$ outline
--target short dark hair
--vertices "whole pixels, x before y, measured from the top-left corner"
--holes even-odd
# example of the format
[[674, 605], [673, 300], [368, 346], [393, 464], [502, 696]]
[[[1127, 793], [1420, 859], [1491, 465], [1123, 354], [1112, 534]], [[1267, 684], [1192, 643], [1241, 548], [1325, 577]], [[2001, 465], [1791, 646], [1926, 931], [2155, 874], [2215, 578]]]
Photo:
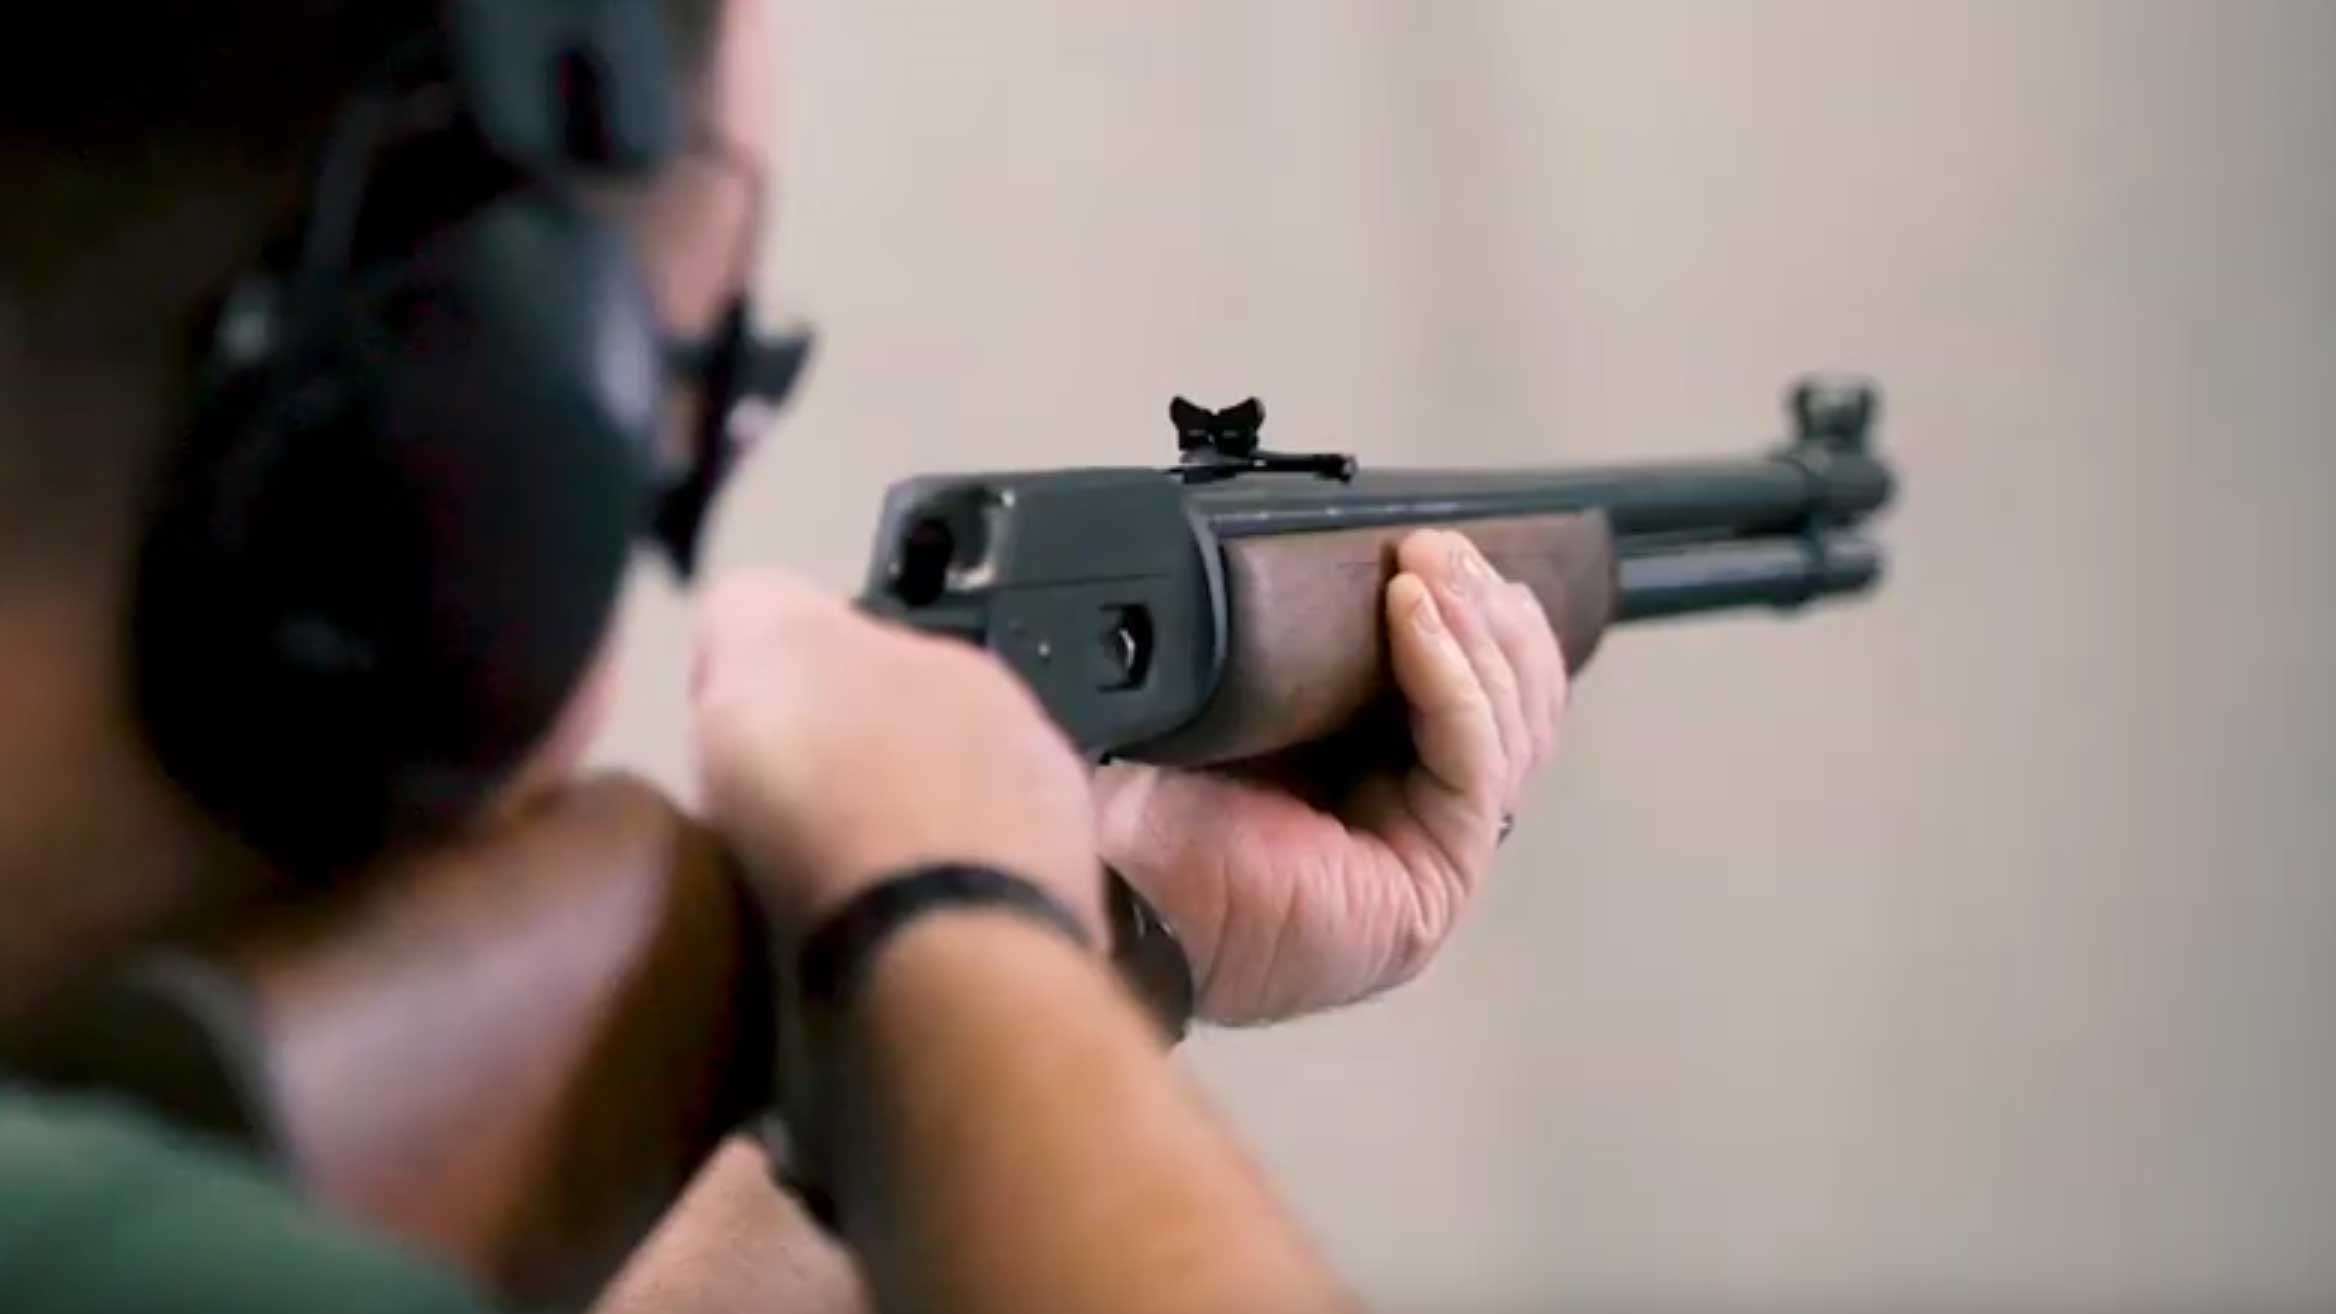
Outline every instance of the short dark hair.
[[[208, 167], [265, 175], [299, 167], [350, 87], [402, 37], [418, 29], [445, 0], [152, 0], [127, 8], [81, 0], [42, 8], [42, 20], [0, 44], [0, 153], [12, 185], [63, 175], [95, 176], [125, 186]], [[666, 0], [664, 7], [681, 78], [695, 77], [713, 42], [721, 0]], [[66, 242], [87, 241], [86, 225], [58, 225], [34, 203], [1, 208], [0, 257], [16, 273], [26, 229]]]
[[181, 138], [278, 147], [329, 105], [357, 72], [428, 14], [429, 0], [150, 0], [130, 8], [92, 4], [43, 6], [43, 18], [7, 43], [6, 79], [0, 82], [0, 131], [71, 148], [98, 149], [142, 141], [161, 129]]
[[203, 292], [222, 284], [262, 237], [264, 223], [296, 192], [297, 180], [346, 88], [428, 12], [436, 0], [154, 0], [127, 6], [84, 2], [41, 6], [0, 45], [0, 171], [11, 195], [0, 211], [0, 313], [18, 413], [0, 451], [0, 556], [83, 554], [115, 535], [170, 423], [168, 391]]
[[[293, 198], [332, 119], [355, 84], [404, 38], [431, 20], [445, 0], [151, 0], [129, 7], [81, 0], [49, 6], [0, 45], [0, 171], [10, 195], [0, 207], [0, 352], [45, 382], [112, 371], [115, 389], [169, 390], [203, 304], [256, 249]], [[144, 475], [170, 425], [165, 411], [150, 434], [74, 432], [69, 400], [65, 416], [19, 416], [0, 445], [0, 558], [64, 525], [91, 529], [85, 510], [100, 507], [118, 524], [127, 486]], [[679, 77], [694, 77], [712, 47], [721, 0], [665, 0]], [[120, 244], [168, 220], [193, 237], [142, 248], [159, 276], [141, 277]], [[89, 534], [62, 536], [76, 548]], [[81, 429], [107, 427], [93, 415]], [[108, 294], [86, 295], [93, 281]]]

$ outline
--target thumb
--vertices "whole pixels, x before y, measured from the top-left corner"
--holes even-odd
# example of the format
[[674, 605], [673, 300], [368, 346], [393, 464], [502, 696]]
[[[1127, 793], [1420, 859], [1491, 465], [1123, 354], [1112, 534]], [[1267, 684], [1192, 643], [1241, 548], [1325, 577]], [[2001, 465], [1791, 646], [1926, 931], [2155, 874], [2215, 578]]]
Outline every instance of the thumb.
[[1136, 884], [1149, 899], [1180, 902], [1179, 891], [1159, 889], [1161, 874], [1182, 869], [1191, 850], [1207, 851], [1217, 837], [1218, 825], [1233, 802], [1226, 784], [1213, 775], [1131, 763], [1109, 763], [1094, 770], [1091, 786], [1098, 849], [1106, 864]]
[[1467, 656], [1443, 619], [1432, 592], [1418, 575], [1406, 573], [1397, 576], [1387, 591], [1386, 619], [1394, 677], [1409, 706], [1412, 736], [1422, 774], [1447, 793], [1496, 809], [1505, 760], [1492, 705]]
[[1109, 763], [1096, 768], [1091, 777], [1092, 794], [1099, 850], [1108, 858], [1113, 853], [1141, 852], [1146, 840], [1143, 798], [1158, 779], [1158, 768], [1122, 763]]

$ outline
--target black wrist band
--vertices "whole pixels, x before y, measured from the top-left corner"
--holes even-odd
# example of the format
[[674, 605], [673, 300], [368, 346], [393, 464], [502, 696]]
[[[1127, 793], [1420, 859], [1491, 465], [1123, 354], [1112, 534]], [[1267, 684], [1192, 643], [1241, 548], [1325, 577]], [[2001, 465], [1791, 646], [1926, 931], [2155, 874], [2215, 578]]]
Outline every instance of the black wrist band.
[[805, 938], [796, 957], [791, 1007], [781, 1009], [781, 1060], [775, 1086], [780, 1096], [781, 1117], [765, 1120], [761, 1136], [775, 1180], [800, 1201], [808, 1215], [832, 1236], [841, 1236], [832, 1162], [836, 1094], [821, 1079], [827, 1042], [820, 1038], [858, 991], [884, 942], [925, 914], [950, 909], [1002, 909], [1054, 930], [1084, 950], [1093, 948], [1090, 934], [1073, 913], [1034, 883], [991, 869], [962, 864], [940, 864], [904, 872], [858, 894]]
[[1126, 879], [1114, 872], [1110, 880], [1109, 905], [1112, 934], [1112, 959], [1123, 979], [1146, 1007], [1171, 1047], [1181, 1042], [1189, 1029], [1196, 1005], [1196, 987], [1188, 957], [1173, 931], [1155, 909]]
[[1057, 931], [1085, 950], [1093, 947], [1089, 933], [1074, 914], [1035, 884], [995, 870], [971, 865], [950, 864], [925, 867], [887, 880], [857, 895], [805, 940], [798, 955], [798, 987], [804, 1004], [840, 1010], [857, 989], [877, 949], [892, 935], [925, 914], [949, 908], [990, 908], [1013, 912]]

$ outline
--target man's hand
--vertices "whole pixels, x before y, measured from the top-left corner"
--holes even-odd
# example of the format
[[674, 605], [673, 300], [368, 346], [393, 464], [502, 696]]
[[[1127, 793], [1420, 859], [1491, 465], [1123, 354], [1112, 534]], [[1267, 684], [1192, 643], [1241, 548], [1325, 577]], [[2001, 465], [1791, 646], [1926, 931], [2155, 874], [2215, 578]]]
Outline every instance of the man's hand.
[[1544, 612], [1529, 590], [1499, 578], [1465, 537], [1447, 531], [1423, 531], [1404, 540], [1385, 605], [1391, 662], [1408, 711], [1411, 761], [1365, 770], [1358, 781], [1326, 798], [1319, 754], [1207, 772], [1112, 764], [1095, 779], [1102, 856], [1158, 908], [1191, 959], [1200, 1016], [1223, 1023], [1267, 1022], [1366, 998], [1416, 976], [1443, 943], [1488, 870], [1529, 778], [1550, 755], [1568, 692], [1565, 666]]
[[694, 687], [697, 737], [709, 819], [740, 851], [781, 928], [798, 934], [872, 884], [927, 862], [983, 864], [1040, 884], [1100, 934], [1102, 882], [1094, 848], [1088, 782], [1071, 748], [1008, 669], [977, 649], [878, 624], [821, 591], [783, 574], [767, 572], [732, 578], [705, 602]]
[[[1262, 1178], [1167, 1058], [1155, 1030], [1102, 960], [1023, 918], [967, 915], [921, 919], [899, 931], [808, 1053], [820, 1097], [791, 1109], [834, 1114], [789, 1130], [816, 1139], [842, 1226], [879, 1308], [966, 1311], [1347, 1311], [1352, 1303]], [[781, 928], [799, 932], [873, 882], [925, 861], [981, 862], [1038, 882], [1101, 930], [1102, 869], [1094, 850], [1089, 780], [1069, 746], [1007, 669], [978, 650], [881, 626], [785, 577], [763, 575], [727, 584], [709, 599], [695, 691], [710, 816], [743, 855]]]

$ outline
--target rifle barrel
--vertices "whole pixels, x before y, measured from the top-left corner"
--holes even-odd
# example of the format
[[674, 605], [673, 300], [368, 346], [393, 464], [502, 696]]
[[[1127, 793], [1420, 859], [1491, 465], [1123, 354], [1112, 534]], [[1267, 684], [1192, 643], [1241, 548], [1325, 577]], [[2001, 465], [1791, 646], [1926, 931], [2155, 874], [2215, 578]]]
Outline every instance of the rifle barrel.
[[1815, 522], [1852, 525], [1888, 503], [1893, 480], [1887, 467], [1863, 452], [1798, 443], [1776, 455], [1742, 460], [1712, 460], [1547, 470], [1362, 471], [1350, 483], [1304, 475], [1254, 475], [1188, 489], [1188, 496], [1218, 537], [1225, 539], [1559, 513], [1603, 509], [1619, 539], [1658, 535], [1730, 536], [1786, 533]]
[[1623, 551], [1619, 560], [1617, 621], [1628, 622], [1741, 607], [1795, 608], [1820, 597], [1868, 590], [1879, 583], [1882, 573], [1882, 555], [1876, 544], [1860, 535], [1837, 532]]

